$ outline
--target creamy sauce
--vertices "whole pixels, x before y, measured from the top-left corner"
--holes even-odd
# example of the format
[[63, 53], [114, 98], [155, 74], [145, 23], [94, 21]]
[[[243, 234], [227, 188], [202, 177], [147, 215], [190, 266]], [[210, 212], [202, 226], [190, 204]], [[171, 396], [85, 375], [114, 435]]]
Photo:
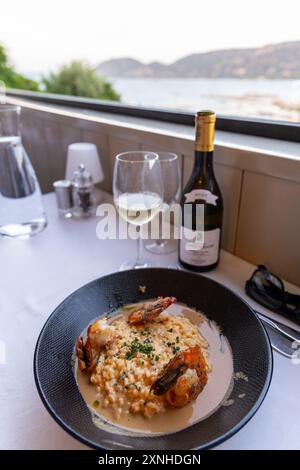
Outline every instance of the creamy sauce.
[[102, 408], [100, 404], [96, 409], [93, 404], [97, 398], [97, 388], [89, 382], [89, 376], [81, 372], [75, 363], [75, 376], [81, 395], [89, 407], [95, 425], [107, 431], [119, 434], [167, 434], [175, 432], [192, 425], [204, 419], [216, 411], [229, 396], [232, 390], [233, 382], [233, 362], [231, 349], [227, 340], [221, 333], [219, 328], [214, 322], [210, 322], [203, 314], [184, 305], [177, 303], [170, 306], [166, 311], [171, 314], [182, 314], [198, 327], [202, 335], [207, 341], [209, 345], [208, 351], [212, 369], [208, 376], [208, 381], [204, 389], [193, 403], [188, 404], [182, 408], [170, 409], [155, 415], [148, 419], [140, 415], [130, 413], [116, 420], [113, 415], [113, 411], [109, 408]]

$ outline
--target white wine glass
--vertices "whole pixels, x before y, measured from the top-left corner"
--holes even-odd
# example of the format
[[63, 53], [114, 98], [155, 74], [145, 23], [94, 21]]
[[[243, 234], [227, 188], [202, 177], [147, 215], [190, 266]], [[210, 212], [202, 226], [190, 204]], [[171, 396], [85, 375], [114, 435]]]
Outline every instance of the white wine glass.
[[136, 226], [138, 234], [137, 243], [137, 255], [136, 259], [124, 262], [120, 267], [120, 270], [150, 267], [151, 263], [143, 258], [142, 254], [143, 244], [141, 235], [142, 227], [153, 219], [157, 215], [160, 210], [163, 198], [163, 186], [161, 170], [158, 154], [153, 152], [139, 151], [123, 152], [116, 156], [114, 171], [113, 186], [114, 203], [121, 217], [127, 222]]
[[164, 215], [166, 214], [172, 204], [180, 202], [181, 190], [181, 174], [178, 155], [170, 152], [158, 152], [159, 160], [161, 168], [164, 190], [164, 197], [162, 206], [159, 214], [160, 218], [159, 229], [159, 238], [155, 240], [150, 240], [145, 243], [145, 248], [150, 252], [156, 254], [167, 254], [176, 251], [178, 247], [178, 240], [174, 240], [172, 237], [169, 239], [164, 239], [162, 235], [162, 224]]

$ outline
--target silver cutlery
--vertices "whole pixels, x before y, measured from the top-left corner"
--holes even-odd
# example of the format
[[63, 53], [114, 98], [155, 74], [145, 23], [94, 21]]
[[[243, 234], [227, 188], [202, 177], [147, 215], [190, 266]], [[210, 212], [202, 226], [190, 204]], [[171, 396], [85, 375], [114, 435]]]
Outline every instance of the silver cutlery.
[[300, 346], [300, 333], [290, 327], [283, 325], [279, 322], [272, 320], [259, 312], [255, 311], [259, 318], [261, 320], [267, 331], [271, 342], [272, 348], [283, 356], [291, 359], [297, 355], [297, 351]]

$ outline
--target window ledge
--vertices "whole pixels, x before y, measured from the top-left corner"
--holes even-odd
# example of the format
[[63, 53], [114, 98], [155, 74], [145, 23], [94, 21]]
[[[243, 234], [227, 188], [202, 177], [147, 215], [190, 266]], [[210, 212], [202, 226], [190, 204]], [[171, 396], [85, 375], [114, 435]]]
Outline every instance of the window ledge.
[[[249, 135], [217, 130], [215, 138], [216, 161], [221, 164], [238, 167], [249, 171], [260, 172], [273, 176], [300, 182], [300, 147], [299, 143]], [[97, 111], [38, 102], [22, 99], [17, 99], [9, 97], [7, 101], [30, 109], [78, 119], [92, 121], [105, 125], [117, 127], [130, 131], [144, 132], [158, 136], [178, 139], [183, 144], [175, 146], [186, 156], [191, 156], [193, 152], [194, 136], [194, 130], [192, 126], [171, 123], [136, 117], [119, 115], [112, 113]]]

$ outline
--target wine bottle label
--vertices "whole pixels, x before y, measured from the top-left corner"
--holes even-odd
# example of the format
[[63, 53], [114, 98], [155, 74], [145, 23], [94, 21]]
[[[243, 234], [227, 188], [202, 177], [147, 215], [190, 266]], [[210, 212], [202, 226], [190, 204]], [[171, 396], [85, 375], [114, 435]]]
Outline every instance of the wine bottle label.
[[194, 239], [189, 232], [193, 232], [185, 227], [181, 227], [180, 252], [180, 257], [182, 261], [190, 265], [197, 266], [208, 266], [217, 262], [219, 254], [220, 234], [220, 228], [207, 231], [193, 231], [194, 235]]
[[185, 194], [185, 199], [186, 197], [185, 203], [192, 203], [196, 201], [197, 200], [204, 200], [207, 204], [211, 204], [215, 206], [217, 205], [216, 202], [218, 198], [218, 196], [214, 195], [211, 191], [203, 189], [195, 189], [190, 192]]

